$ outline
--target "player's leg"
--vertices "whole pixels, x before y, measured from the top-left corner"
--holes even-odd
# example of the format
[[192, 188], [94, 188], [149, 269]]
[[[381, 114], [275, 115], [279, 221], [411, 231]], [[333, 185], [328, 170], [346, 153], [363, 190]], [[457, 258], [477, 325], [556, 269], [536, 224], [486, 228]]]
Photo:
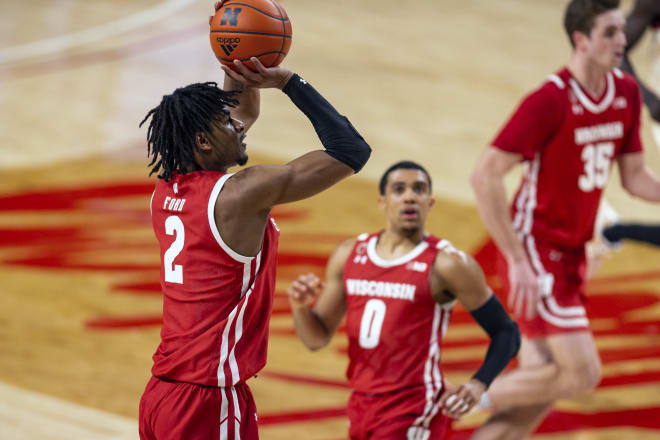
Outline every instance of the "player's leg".
[[591, 391], [597, 386], [601, 376], [601, 365], [591, 333], [587, 331], [554, 335], [542, 340], [527, 341], [525, 353], [528, 354], [532, 345], [540, 352], [544, 352], [549, 360], [536, 365], [526, 365], [521, 361], [521, 367], [495, 380], [488, 392], [494, 407], [498, 409], [480, 430], [471, 438], [476, 439], [521, 439], [530, 434], [543, 419], [556, 400], [574, 397]]
[[[522, 439], [529, 435], [544, 418], [554, 405], [553, 400], [536, 405], [520, 406], [509, 408], [498, 408], [491, 416], [473, 435], [470, 439]], [[542, 369], [551, 364], [551, 356], [546, 342], [542, 339], [535, 339], [531, 340], [523, 337], [518, 357], [520, 369]], [[506, 376], [502, 376], [491, 385], [489, 393], [495, 388], [499, 387], [498, 381]]]

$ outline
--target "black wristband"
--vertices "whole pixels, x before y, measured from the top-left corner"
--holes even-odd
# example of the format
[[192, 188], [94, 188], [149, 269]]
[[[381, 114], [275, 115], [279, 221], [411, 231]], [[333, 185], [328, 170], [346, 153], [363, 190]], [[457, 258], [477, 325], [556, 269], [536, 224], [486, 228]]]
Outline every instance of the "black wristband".
[[292, 101], [310, 120], [321, 142], [329, 155], [352, 168], [356, 173], [362, 168], [369, 158], [371, 149], [347, 118], [338, 113], [336, 109], [306, 81], [294, 73], [282, 90]]
[[517, 326], [515, 322], [511, 320], [504, 308], [497, 298], [493, 294], [490, 299], [483, 305], [470, 313], [483, 329], [487, 332], [491, 339], [489, 347], [484, 362], [477, 372], [473, 377], [482, 382], [488, 387], [499, 373], [504, 369], [512, 358], [516, 356], [520, 346], [520, 334]]

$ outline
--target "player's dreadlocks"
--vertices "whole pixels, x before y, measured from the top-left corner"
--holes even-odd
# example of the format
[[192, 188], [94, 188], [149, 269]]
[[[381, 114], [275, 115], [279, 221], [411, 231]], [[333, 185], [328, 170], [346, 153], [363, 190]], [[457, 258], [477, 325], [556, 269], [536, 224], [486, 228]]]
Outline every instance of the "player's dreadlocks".
[[223, 116], [228, 118], [229, 112], [228, 107], [235, 107], [239, 102], [233, 97], [238, 93], [221, 90], [215, 82], [194, 83], [185, 87], [176, 89], [172, 94], [163, 96], [161, 103], [156, 107], [150, 110], [140, 124], [140, 127], [151, 117], [147, 132], [148, 154], [152, 158], [148, 166], [153, 166], [149, 175], [162, 169], [158, 177], [167, 180], [171, 179], [173, 170], [185, 173], [190, 166], [194, 164], [193, 152], [196, 147], [195, 134], [199, 132], [209, 132], [213, 121]]

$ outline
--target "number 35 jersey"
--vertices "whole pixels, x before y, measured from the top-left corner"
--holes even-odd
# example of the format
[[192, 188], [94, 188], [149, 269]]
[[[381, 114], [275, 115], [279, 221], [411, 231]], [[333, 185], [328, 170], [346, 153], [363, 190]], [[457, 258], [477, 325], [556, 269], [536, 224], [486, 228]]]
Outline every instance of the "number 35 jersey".
[[429, 395], [435, 396], [442, 389], [443, 381], [440, 365], [440, 344], [448, 325], [453, 302], [442, 306], [432, 298], [430, 288], [430, 275], [436, 256], [442, 249], [455, 250], [447, 241], [428, 235], [408, 254], [395, 260], [383, 260], [376, 253], [377, 234], [359, 236], [345, 265], [343, 274], [347, 308], [346, 327], [349, 345], [349, 362], [347, 376], [353, 390], [364, 393], [384, 393], [411, 386], [425, 386]]
[[640, 152], [642, 148], [639, 131], [641, 98], [637, 84], [633, 78], [617, 69], [607, 72], [605, 79], [605, 89], [600, 97], [590, 96], [572, 76], [567, 68], [552, 75], [535, 91], [526, 97], [491, 145], [501, 150], [522, 155], [526, 167], [523, 180], [512, 205], [513, 226], [520, 235], [532, 235], [547, 243], [568, 247], [579, 247], [592, 238], [594, 224], [602, 191], [608, 180], [612, 165], [619, 155]]
[[151, 201], [151, 209], [153, 228], [160, 246], [161, 268], [161, 284], [163, 295], [163, 323], [161, 333], [162, 340], [154, 356], [153, 376], [211, 386], [231, 386], [249, 379], [265, 365], [268, 339], [268, 326], [272, 308], [279, 231], [271, 217], [267, 222], [260, 252], [254, 257], [242, 256], [235, 252], [224, 242], [215, 222], [214, 209], [216, 201], [226, 181], [231, 175], [218, 172], [200, 171], [184, 174], [175, 174], [169, 182], [159, 179]]

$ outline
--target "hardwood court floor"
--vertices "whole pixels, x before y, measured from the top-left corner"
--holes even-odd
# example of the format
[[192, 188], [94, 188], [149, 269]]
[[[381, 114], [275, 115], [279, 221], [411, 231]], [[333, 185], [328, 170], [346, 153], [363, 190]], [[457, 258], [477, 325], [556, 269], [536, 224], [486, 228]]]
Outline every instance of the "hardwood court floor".
[[[161, 305], [158, 283], [158, 255], [147, 208], [154, 181], [147, 177], [144, 135], [136, 124], [163, 94], [189, 82], [222, 78], [208, 46], [205, 21], [211, 2], [189, 0], [89, 2], [66, 0], [56, 2], [5, 0], [0, 20], [0, 291], [0, 438], [134, 438], [138, 403], [158, 340]], [[408, 4], [386, 0], [346, 1], [284, 0], [294, 28], [294, 44], [286, 63], [316, 85], [365, 135], [376, 151], [363, 173], [314, 199], [278, 208], [273, 212], [282, 230], [276, 304], [272, 322], [269, 364], [251, 385], [259, 408], [262, 438], [328, 440], [346, 437], [345, 339], [341, 333], [321, 352], [309, 353], [295, 337], [283, 289], [303, 270], [321, 274], [328, 254], [342, 238], [383, 227], [376, 203], [376, 180], [390, 163], [406, 157], [421, 162], [431, 170], [438, 199], [427, 229], [477, 256], [495, 290], [500, 287], [492, 266], [492, 246], [476, 212], [467, 179], [476, 158], [520, 97], [566, 60], [568, 47], [559, 25], [563, 2], [520, 0], [445, 2], [424, 0]], [[562, 403], [541, 427], [538, 439], [660, 438], [660, 249], [629, 245], [608, 260], [589, 287], [589, 311], [604, 365], [604, 381], [592, 396]], [[252, 162], [283, 162], [319, 144], [307, 122], [279, 92], [264, 91], [262, 115], [247, 139]], [[442, 355], [449, 380], [463, 380], [476, 368], [487, 341], [460, 306], [453, 318]], [[614, 175], [606, 196], [625, 218], [657, 220], [660, 210], [625, 196]], [[641, 73], [651, 75], [653, 45], [647, 40], [633, 54]], [[651, 167], [660, 172], [660, 163], [646, 112], [643, 134]], [[453, 439], [461, 439], [486, 416], [479, 412], [454, 425]]]

